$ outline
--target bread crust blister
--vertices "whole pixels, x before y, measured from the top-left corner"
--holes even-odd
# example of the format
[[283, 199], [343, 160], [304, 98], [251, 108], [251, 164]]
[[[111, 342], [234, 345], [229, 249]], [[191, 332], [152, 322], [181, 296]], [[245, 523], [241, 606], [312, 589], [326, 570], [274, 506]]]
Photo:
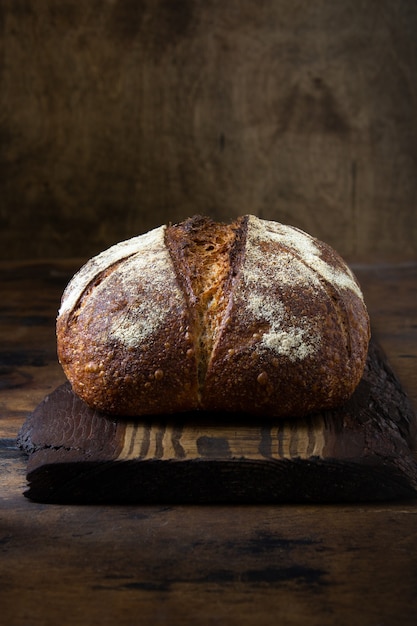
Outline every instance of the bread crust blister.
[[72, 280], [64, 293], [57, 321], [58, 356], [76, 394], [93, 408], [120, 415], [153, 415], [193, 410], [240, 412], [272, 417], [297, 416], [340, 405], [351, 396], [363, 373], [370, 335], [368, 314], [358, 283], [346, 264], [333, 249], [296, 228], [246, 215], [227, 226], [197, 215], [177, 225], [164, 226], [112, 247], [88, 262]]

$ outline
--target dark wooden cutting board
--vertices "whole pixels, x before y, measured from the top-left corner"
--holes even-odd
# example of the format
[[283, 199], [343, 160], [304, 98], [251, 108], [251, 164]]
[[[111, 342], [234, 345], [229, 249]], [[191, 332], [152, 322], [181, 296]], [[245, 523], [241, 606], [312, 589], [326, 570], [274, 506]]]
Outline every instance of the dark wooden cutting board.
[[405, 394], [381, 351], [371, 342], [365, 374], [353, 397], [342, 408], [296, 419], [271, 421], [242, 415], [209, 414], [201, 412], [136, 419], [115, 418], [92, 410], [74, 395], [68, 383], [61, 386], [43, 400], [22, 426], [17, 443], [28, 456], [27, 477], [29, 488], [25, 495], [35, 501], [49, 503], [203, 503], [351, 502], [415, 497], [417, 493], [417, 463], [411, 448], [416, 428], [416, 419]]

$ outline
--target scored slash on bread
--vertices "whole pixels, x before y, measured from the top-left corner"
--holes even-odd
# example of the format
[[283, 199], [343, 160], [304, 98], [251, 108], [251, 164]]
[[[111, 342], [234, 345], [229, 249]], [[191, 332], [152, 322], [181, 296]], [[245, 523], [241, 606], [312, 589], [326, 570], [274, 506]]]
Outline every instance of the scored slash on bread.
[[296, 228], [246, 215], [227, 225], [197, 216], [175, 225], [164, 226], [114, 246], [91, 260], [76, 274], [64, 292], [57, 322], [57, 338], [59, 359], [74, 391], [91, 407], [117, 415], [154, 415], [199, 409], [214, 411], [240, 412], [273, 417], [306, 415], [311, 412], [340, 405], [351, 396], [361, 378], [365, 364], [370, 334], [368, 315], [358, 283], [346, 264], [332, 248]]
[[201, 403], [208, 368], [218, 338], [222, 333], [224, 324], [227, 323], [227, 308], [231, 301], [230, 296], [233, 280], [237, 273], [243, 252], [242, 238], [244, 227], [241, 220], [230, 226], [200, 217], [195, 217], [179, 224], [166, 228], [165, 241], [174, 263], [177, 278], [188, 301], [192, 317], [193, 341], [197, 364], [198, 391], [199, 403]]

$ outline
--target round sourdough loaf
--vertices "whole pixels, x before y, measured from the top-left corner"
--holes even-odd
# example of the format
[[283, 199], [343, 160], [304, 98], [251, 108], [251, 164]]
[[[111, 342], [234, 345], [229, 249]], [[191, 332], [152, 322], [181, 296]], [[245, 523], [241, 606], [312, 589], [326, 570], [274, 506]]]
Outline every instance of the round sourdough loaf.
[[114, 246], [88, 261], [73, 278], [65, 290], [57, 320], [57, 342], [59, 359], [75, 393], [92, 407], [112, 414], [133, 416], [162, 414], [193, 410], [239, 412], [271, 417], [298, 416], [340, 405], [350, 397], [361, 378], [365, 364], [370, 334], [368, 316], [359, 285], [348, 267], [333, 249], [296, 228], [246, 215], [227, 225], [197, 216], [175, 225], [163, 226]]

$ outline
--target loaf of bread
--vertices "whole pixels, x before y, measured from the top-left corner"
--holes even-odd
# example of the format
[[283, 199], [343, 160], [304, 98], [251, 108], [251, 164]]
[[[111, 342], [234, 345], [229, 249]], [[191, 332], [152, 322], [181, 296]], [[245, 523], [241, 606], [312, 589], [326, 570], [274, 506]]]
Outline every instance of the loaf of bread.
[[227, 225], [197, 216], [175, 225], [163, 226], [113, 246], [87, 262], [73, 278], [65, 290], [57, 320], [58, 356], [75, 393], [91, 407], [113, 414], [131, 416], [168, 414], [192, 410], [236, 412], [268, 417], [298, 416], [340, 405], [351, 396], [363, 374], [370, 335], [368, 315], [358, 283], [346, 264], [333, 249], [296, 228], [246, 215]]

